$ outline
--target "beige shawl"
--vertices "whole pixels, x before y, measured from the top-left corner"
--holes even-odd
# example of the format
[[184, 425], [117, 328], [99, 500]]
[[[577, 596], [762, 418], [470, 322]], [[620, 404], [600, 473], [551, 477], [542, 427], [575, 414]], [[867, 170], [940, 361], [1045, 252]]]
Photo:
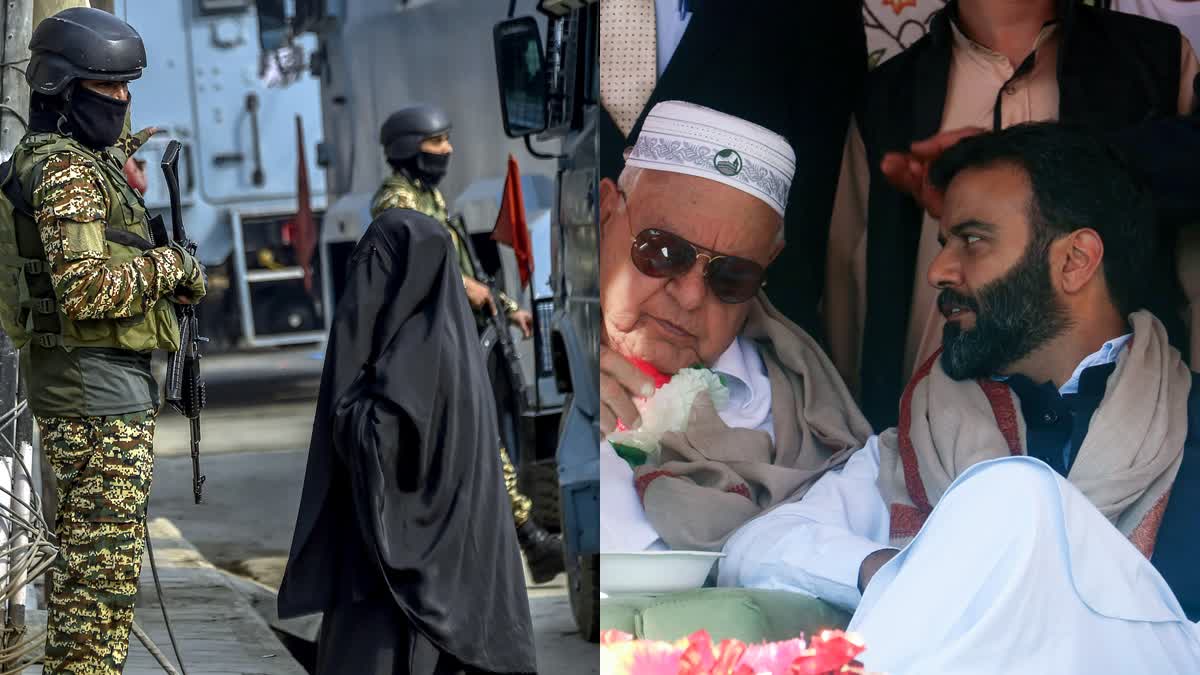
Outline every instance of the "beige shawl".
[[[1135, 334], [1121, 355], [1067, 478], [1146, 556], [1150, 556], [1172, 484], [1180, 466], [1186, 437], [1191, 376], [1177, 351], [1169, 346], [1163, 326], [1148, 312], [1138, 312], [1130, 316]], [[1026, 429], [1017, 398], [1005, 383], [991, 380], [954, 381], [941, 369], [939, 352], [918, 370], [902, 397], [899, 428], [889, 430], [880, 436], [880, 488], [891, 514], [891, 540], [896, 547], [904, 545], [917, 533], [934, 506], [957, 476], [974, 464], [999, 457], [1026, 454]]]
[[693, 405], [687, 432], [664, 435], [658, 464], [640, 466], [634, 474], [647, 516], [665, 542], [676, 550], [719, 550], [734, 530], [750, 519], [780, 505], [799, 500], [821, 473], [844, 463], [852, 452], [864, 445], [872, 431], [828, 357], [811, 337], [775, 310], [761, 293], [754, 303], [741, 337], [755, 341], [762, 355], [771, 386], [775, 444], [765, 431], [727, 427], [717, 414], [710, 399], [702, 393]]

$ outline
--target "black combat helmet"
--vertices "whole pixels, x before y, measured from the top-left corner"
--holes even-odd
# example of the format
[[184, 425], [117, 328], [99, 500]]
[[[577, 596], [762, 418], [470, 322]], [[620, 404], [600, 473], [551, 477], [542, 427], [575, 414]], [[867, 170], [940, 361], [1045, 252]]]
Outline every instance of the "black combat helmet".
[[74, 80], [130, 81], [139, 78], [146, 63], [146, 54], [141, 36], [128, 24], [104, 10], [83, 7], [66, 9], [42, 21], [36, 28], [29, 46], [31, 56], [26, 72], [26, 79], [33, 91], [50, 96], [58, 95]]
[[417, 105], [402, 109], [390, 115], [381, 128], [380, 141], [384, 148], [387, 159], [392, 162], [400, 162], [417, 156], [422, 141], [428, 138], [446, 133], [451, 129], [450, 118], [443, 109], [430, 105]]

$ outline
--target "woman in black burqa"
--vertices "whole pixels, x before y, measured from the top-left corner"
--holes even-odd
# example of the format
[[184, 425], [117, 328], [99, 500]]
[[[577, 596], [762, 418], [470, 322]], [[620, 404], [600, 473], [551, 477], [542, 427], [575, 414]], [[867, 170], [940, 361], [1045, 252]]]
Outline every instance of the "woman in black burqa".
[[532, 673], [536, 671], [530, 614], [518, 547], [496, 448], [498, 437], [495, 409], [474, 324], [444, 225], [414, 211], [394, 209], [382, 213], [371, 225], [350, 258], [347, 285], [338, 305], [327, 349], [297, 526], [277, 605], [282, 618], [323, 611], [317, 673], [421, 675], [471, 673]]

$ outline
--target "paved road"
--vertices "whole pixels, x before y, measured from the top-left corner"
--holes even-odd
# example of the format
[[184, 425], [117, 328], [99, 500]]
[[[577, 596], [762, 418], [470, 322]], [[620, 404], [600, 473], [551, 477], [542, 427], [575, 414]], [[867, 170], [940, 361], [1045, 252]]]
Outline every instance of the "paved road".
[[[201, 362], [208, 389], [208, 405], [202, 417], [202, 452], [206, 454], [305, 449], [308, 445], [322, 366], [318, 353], [310, 348], [265, 351], [207, 357]], [[189, 428], [172, 409], [164, 409], [156, 436], [156, 454], [160, 457], [187, 454], [189, 450]]]
[[[207, 476], [204, 504], [192, 504], [186, 424], [171, 411], [164, 411], [160, 419], [156, 442], [157, 458], [150, 514], [171, 519], [191, 543], [216, 565], [249, 577], [277, 589], [289, 547], [300, 496], [321, 365], [311, 348], [209, 357], [203, 362], [209, 389], [209, 406], [203, 418], [202, 469]], [[528, 587], [536, 637], [540, 672], [546, 675], [598, 673], [597, 647], [577, 637], [565, 593], [565, 578], [561, 576], [547, 585]]]

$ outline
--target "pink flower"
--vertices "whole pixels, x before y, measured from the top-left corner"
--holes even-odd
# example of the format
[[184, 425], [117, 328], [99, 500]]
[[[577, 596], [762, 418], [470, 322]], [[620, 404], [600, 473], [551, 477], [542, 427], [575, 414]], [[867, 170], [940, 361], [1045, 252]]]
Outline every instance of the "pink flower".
[[737, 640], [725, 640], [714, 647], [708, 632], [700, 631], [673, 643], [639, 640], [619, 631], [605, 631], [601, 637], [601, 675], [823, 675], [827, 673], [856, 672], [851, 665], [855, 657], [865, 649], [858, 637], [837, 631], [824, 631], [808, 645], [800, 638], [781, 642], [747, 645]]
[[602, 637], [600, 660], [600, 675], [677, 675], [686, 645], [685, 641], [670, 643], [655, 641], [624, 639], [606, 642]]
[[601, 632], [600, 641], [601, 646], [613, 643], [630, 641], [634, 641], [634, 636], [615, 629], [610, 629]]
[[856, 635], [848, 635], [840, 631], [825, 630], [812, 639], [810, 647], [806, 654], [792, 664], [786, 675], [820, 675], [824, 673], [837, 672], [852, 662], [856, 656], [866, 650], [862, 642]]
[[763, 643], [749, 646], [741, 659], [740, 664], [751, 668], [751, 672], [756, 674], [761, 673], [786, 673], [795, 660], [805, 655], [807, 645], [803, 639], [798, 638], [781, 642]]

